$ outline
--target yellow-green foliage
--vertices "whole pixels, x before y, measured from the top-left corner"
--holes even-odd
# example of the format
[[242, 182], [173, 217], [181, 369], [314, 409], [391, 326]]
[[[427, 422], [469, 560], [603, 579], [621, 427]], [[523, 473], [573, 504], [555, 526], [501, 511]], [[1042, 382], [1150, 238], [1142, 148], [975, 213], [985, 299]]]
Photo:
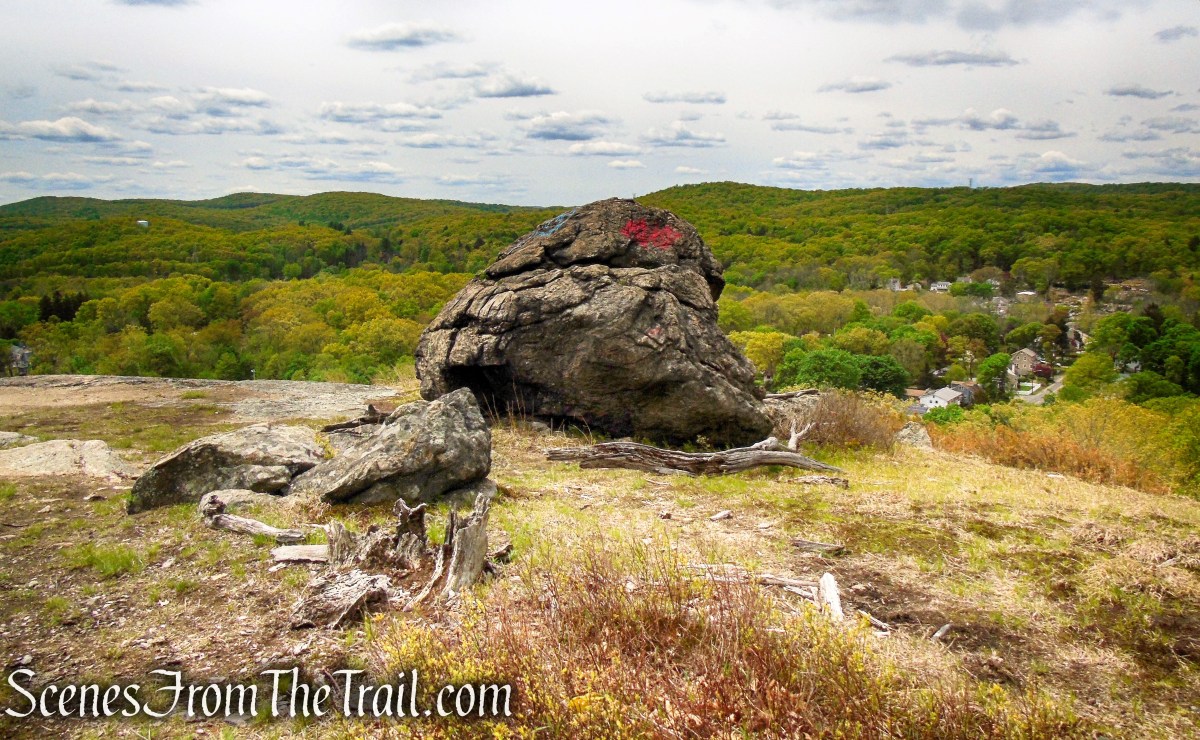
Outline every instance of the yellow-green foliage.
[[377, 374], [412, 356], [422, 328], [465, 283], [468, 275], [421, 272], [398, 274], [372, 267], [297, 281], [222, 283], [195, 276], [157, 280], [117, 290], [84, 303], [72, 322], [35, 323], [24, 328], [21, 336], [34, 352], [35, 372], [74, 372], [248, 379], [253, 368], [257, 377], [369, 382]]

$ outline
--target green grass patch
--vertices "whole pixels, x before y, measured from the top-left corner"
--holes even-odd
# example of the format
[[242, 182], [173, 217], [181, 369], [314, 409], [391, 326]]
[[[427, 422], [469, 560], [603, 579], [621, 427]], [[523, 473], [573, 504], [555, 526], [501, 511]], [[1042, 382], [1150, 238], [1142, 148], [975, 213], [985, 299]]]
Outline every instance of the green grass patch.
[[140, 572], [145, 566], [145, 558], [138, 550], [124, 545], [98, 546], [89, 543], [63, 551], [69, 566], [73, 568], [91, 568], [103, 579], [114, 578], [123, 574]]

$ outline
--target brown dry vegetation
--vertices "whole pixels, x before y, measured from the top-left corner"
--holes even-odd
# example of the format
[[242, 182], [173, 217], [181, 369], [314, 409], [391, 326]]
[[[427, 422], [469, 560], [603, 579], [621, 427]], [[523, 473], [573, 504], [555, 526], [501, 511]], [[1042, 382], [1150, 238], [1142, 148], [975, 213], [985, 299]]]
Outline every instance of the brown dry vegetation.
[[[547, 463], [543, 450], [570, 440], [500, 423], [494, 430], [494, 476], [503, 488], [489, 529], [494, 542], [512, 542], [515, 561], [452, 610], [380, 614], [343, 633], [287, 630], [288, 611], [310, 574], [306, 567], [270, 572], [269, 543], [205, 529], [191, 506], [168, 507], [132, 517], [122, 514], [119, 493], [82, 480], [46, 479], [0, 483], [0, 524], [0, 582], [0, 657], [8, 665], [28, 653], [41, 679], [143, 679], [153, 667], [178, 666], [197, 679], [251, 679], [268, 667], [302, 666], [314, 675], [342, 667], [364, 668], [383, 679], [416, 668], [426, 689], [446, 683], [513, 681], [515, 718], [506, 722], [423, 720], [391, 723], [359, 720], [215, 722], [0, 723], [0, 733], [8, 735], [313, 737], [416, 736], [674, 737], [753, 736], [937, 737], [1194, 736], [1198, 726], [1200, 639], [1200, 502], [1005, 467], [943, 452], [817, 450], [824, 459], [848, 470], [850, 490], [794, 484], [794, 471], [767, 470], [714, 478], [668, 477]], [[228, 421], [222, 413], [182, 416], [194, 399], [176, 399], [172, 407], [148, 410], [134, 402], [107, 411], [103, 428], [93, 426], [99, 407], [21, 409], [20, 428], [53, 436], [127, 436], [149, 443], [154, 416], [170, 421], [171, 437], [195, 437]], [[879, 638], [862, 621], [835, 627], [800, 600], [776, 589], [713, 581], [688, 565], [722, 562], [803, 579], [834, 572], [850, 609], [862, 608], [893, 626], [891, 637]], [[796, 537], [846, 544], [838, 558], [800, 552], [789, 544]], [[387, 519], [386, 507], [329, 511], [360, 528]], [[289, 510], [251, 513], [276, 525], [301, 523], [307, 514]], [[954, 625], [942, 643], [927, 638], [946, 622]], [[735, 512], [727, 521], [708, 520], [720, 508]]]
[[932, 425], [931, 434], [937, 447], [952, 452], [977, 455], [1006, 466], [1064, 473], [1093, 482], [1127, 486], [1152, 493], [1183, 492], [1194, 495], [1200, 491], [1200, 468], [1196, 457], [1200, 452], [1200, 416], [1193, 407], [1174, 414], [1142, 407], [1114, 397], [1096, 397], [1081, 403], [1059, 404], [1045, 407], [1016, 403], [967, 411], [965, 421], [945, 427]]

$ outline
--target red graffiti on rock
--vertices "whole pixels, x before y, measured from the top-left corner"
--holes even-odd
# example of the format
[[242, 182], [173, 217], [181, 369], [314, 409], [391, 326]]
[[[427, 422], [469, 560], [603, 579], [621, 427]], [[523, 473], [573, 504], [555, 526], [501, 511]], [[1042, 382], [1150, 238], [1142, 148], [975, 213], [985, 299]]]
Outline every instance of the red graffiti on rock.
[[633, 240], [640, 246], [651, 246], [661, 249], [668, 249], [676, 243], [682, 236], [681, 232], [668, 225], [662, 226], [651, 226], [645, 219], [629, 220], [622, 229], [621, 234]]

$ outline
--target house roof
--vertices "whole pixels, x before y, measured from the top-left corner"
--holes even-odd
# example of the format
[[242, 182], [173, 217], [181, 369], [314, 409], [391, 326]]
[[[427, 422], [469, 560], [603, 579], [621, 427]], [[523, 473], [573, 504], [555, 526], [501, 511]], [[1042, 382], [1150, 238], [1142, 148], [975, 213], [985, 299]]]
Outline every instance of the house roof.
[[919, 398], [925, 395], [926, 391], [922, 389], [909, 388], [904, 391], [907, 398]]
[[1014, 359], [1018, 355], [1027, 356], [1036, 359], [1036, 354], [1033, 350], [1026, 348], [1019, 350], [1013, 354]]
[[949, 388], [941, 388], [934, 392], [934, 397], [949, 402], [956, 400], [962, 397], [963, 393]]

